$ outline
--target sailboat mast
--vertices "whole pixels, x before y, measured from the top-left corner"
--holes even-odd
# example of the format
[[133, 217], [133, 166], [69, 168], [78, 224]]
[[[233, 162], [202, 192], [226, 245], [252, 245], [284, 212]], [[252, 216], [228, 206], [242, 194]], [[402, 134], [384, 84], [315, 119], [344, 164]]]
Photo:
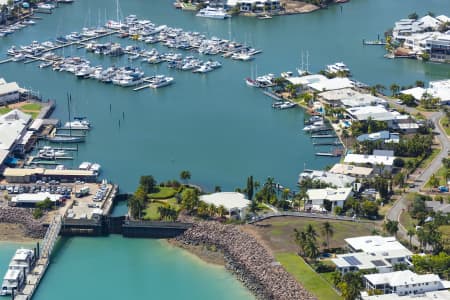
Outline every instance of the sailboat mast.
[[68, 105], [68, 109], [69, 125], [69, 134], [71, 137], [71, 115], [70, 106], [71, 98], [71, 94], [68, 94], [67, 105]]

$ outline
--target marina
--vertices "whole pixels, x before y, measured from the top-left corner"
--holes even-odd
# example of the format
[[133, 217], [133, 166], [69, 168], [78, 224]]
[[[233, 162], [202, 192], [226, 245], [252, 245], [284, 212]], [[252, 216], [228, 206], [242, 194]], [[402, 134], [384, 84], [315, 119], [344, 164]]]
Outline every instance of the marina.
[[[249, 172], [261, 181], [270, 175], [288, 187], [295, 187], [299, 167], [307, 161], [309, 167], [318, 169], [338, 160], [334, 157], [316, 157], [314, 146], [309, 139], [317, 134], [299, 133], [304, 117], [302, 109], [276, 111], [261, 99], [261, 91], [247, 88], [242, 81], [248, 72], [248, 64], [223, 59], [223, 70], [196, 77], [188, 72], [179, 72], [174, 69], [158, 69], [158, 64], [142, 63], [141, 68], [148, 76], [159, 74], [176, 78], [176, 88], [158, 90], [153, 93], [127, 93], [130, 89], [111, 88], [89, 80], [76, 80], [59, 72], [50, 72], [50, 65], [39, 68], [33, 63], [2, 64], [2, 76], [21, 82], [58, 101], [55, 117], [68, 121], [64, 98], [68, 90], [75, 96], [74, 109], [79, 115], [87, 115], [95, 126], [68, 166], [77, 166], [85, 160], [99, 161], [105, 168], [105, 172], [127, 192], [134, 190], [138, 174], [147, 174], [149, 169], [162, 180], [174, 178], [183, 168], [192, 171], [194, 181], [212, 190], [219, 183], [223, 189], [232, 190], [242, 184]], [[77, 237], [62, 241], [54, 255], [59, 262], [48, 269], [33, 299], [53, 300], [65, 295], [68, 300], [84, 298], [92, 299], [99, 298], [117, 299], [151, 297], [155, 295], [168, 298], [207, 299], [223, 294], [225, 299], [252, 299], [234, 279], [219, 271], [214, 271], [203, 265], [198, 267], [183, 255], [154, 241], [123, 239], [115, 235], [108, 238], [88, 239]], [[427, 64], [418, 69], [407, 61], [376, 61], [367, 58], [376, 56], [383, 50], [378, 47], [366, 47], [360, 52], [351, 50], [350, 45], [360, 45], [362, 37], [383, 28], [405, 14], [398, 3], [383, 1], [379, 3], [364, 1], [354, 6], [350, 3], [341, 15], [334, 7], [309, 15], [278, 17], [266, 22], [245, 18], [232, 18], [232, 38], [254, 43], [265, 50], [258, 60], [261, 69], [277, 71], [292, 69], [301, 48], [308, 44], [313, 69], [334, 61], [345, 61], [358, 79], [371, 85], [379, 83], [387, 86], [393, 82], [403, 85], [419, 80], [447, 76], [447, 71], [439, 66]], [[57, 14], [49, 15], [39, 32], [21, 32], [0, 46], [2, 54], [13, 44], [27, 44], [36, 39], [45, 40], [60, 33], [61, 22], [68, 28], [82, 28], [88, 21], [80, 20], [79, 15], [86, 15], [89, 7], [94, 13], [112, 4], [105, 1], [86, 2], [81, 0], [69, 8], [60, 8]], [[227, 22], [208, 20], [190, 14], [174, 15], [164, 8], [167, 3], [136, 3], [130, 1], [123, 4], [126, 13], [145, 11], [145, 16], [161, 24], [168, 23], [210, 36], [227, 36]], [[129, 60], [127, 54], [120, 58], [106, 58], [95, 53], [89, 56], [93, 66], [120, 64], [137, 64], [142, 57]], [[377, 9], [387, 15], [373, 24], [359, 20], [364, 11]], [[276, 146], [269, 145], [256, 154], [253, 145], [266, 141], [268, 136], [277, 136]], [[287, 149], [282, 160], [268, 162], [267, 158], [280, 148]], [[326, 40], [337, 43], [331, 52], [315, 39], [319, 34]], [[348, 35], [349, 20], [359, 21], [363, 24]], [[86, 50], [75, 53], [77, 45], [65, 48], [65, 55], [76, 56]], [[124, 283], [122, 276], [104, 275], [119, 269], [129, 275]], [[99, 290], [98, 283], [124, 287], [120, 289]], [[171, 288], [166, 283], [175, 280], [179, 283], [179, 290], [191, 291], [182, 293]], [[325, 29], [331, 27], [344, 33], [337, 39]], [[163, 283], [157, 286], [139, 282], [139, 277]], [[317, 32], [297, 31], [318, 23]], [[240, 145], [238, 150], [230, 146], [230, 138]], [[143, 42], [131, 38], [124, 43], [138, 44]], [[425, 9], [437, 11], [439, 4], [433, 4]], [[177, 272], [167, 272], [172, 266], [178, 264]], [[129, 253], [133, 253], [133, 268], [131, 268]], [[77, 282], [83, 289], [73, 288], [73, 282]], [[288, 35], [292, 42], [285, 47]], [[414, 2], [420, 9], [425, 10], [420, 3]], [[292, 39], [293, 34], [299, 34], [300, 38]], [[135, 162], [123, 157], [135, 157]], [[123, 170], [127, 170], [129, 176], [123, 176]], [[84, 272], [96, 266], [88, 275]], [[230, 169], [230, 160], [236, 167]], [[110, 254], [109, 248], [118, 250]], [[149, 250], [153, 258], [148, 259]], [[92, 291], [88, 296], [85, 289]]]

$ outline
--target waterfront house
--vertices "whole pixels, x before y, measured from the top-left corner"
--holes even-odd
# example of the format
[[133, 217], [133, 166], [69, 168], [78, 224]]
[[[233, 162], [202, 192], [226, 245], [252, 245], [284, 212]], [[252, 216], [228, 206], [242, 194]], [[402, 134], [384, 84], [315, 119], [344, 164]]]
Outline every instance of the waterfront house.
[[318, 181], [325, 184], [330, 185], [333, 187], [343, 188], [346, 187], [351, 187], [355, 181], [355, 178], [347, 175], [339, 174], [334, 173], [320, 170], [311, 170], [307, 169], [299, 174], [299, 184], [303, 180], [309, 178], [314, 181]]
[[400, 298], [397, 294], [392, 294], [374, 295], [370, 296], [366, 293], [367, 294], [361, 295], [361, 299], [364, 300], [399, 300], [397, 299], [404, 300], [449, 300], [450, 298], [450, 292], [445, 290], [440, 291], [426, 292], [422, 294], [416, 295], [413, 294], [409, 295], [405, 295]]
[[364, 275], [363, 279], [365, 287], [368, 292], [376, 290], [384, 294], [397, 294], [398, 296], [411, 295], [418, 295], [429, 292], [448, 289], [450, 282], [441, 280], [438, 275], [432, 274], [426, 274], [420, 275], [408, 270], [392, 272], [387, 273], [371, 274]]
[[361, 93], [350, 88], [345, 88], [343, 89], [332, 90], [320, 93], [317, 95], [317, 99], [323, 103], [327, 104], [333, 107], [337, 107], [341, 106], [348, 107], [357, 107], [375, 105], [380, 105], [387, 106], [387, 101], [379, 97], [374, 96], [370, 94]]
[[439, 98], [441, 105], [446, 105], [450, 104], [450, 79], [443, 79], [445, 80], [431, 81], [429, 83], [428, 88], [416, 87], [409, 89], [401, 91], [401, 93], [413, 96], [417, 102], [421, 102], [420, 101], [424, 94], [428, 94], [435, 98]]
[[255, 13], [279, 11], [281, 8], [281, 4], [279, 0], [227, 0], [226, 6], [230, 8], [238, 6], [240, 12], [247, 13], [255, 12]]
[[345, 188], [333, 188], [315, 189], [311, 189], [307, 190], [308, 198], [309, 199], [307, 205], [304, 206], [314, 211], [324, 211], [325, 207], [325, 201], [331, 201], [331, 210], [338, 206], [342, 208], [345, 202], [349, 197], [353, 195], [352, 187], [347, 187]]
[[321, 92], [326, 91], [336, 90], [354, 87], [354, 83], [349, 79], [347, 78], [337, 77], [335, 78], [329, 79], [309, 84], [308, 83], [308, 87], [315, 91]]
[[443, 22], [441, 20], [446, 16], [440, 16], [440, 19], [427, 15], [416, 20], [412, 19], [402, 19], [395, 23], [393, 30], [393, 38], [398, 41], [402, 42], [409, 36], [415, 33], [420, 33], [433, 31], [437, 31], [439, 27]]
[[371, 236], [362, 236], [358, 237], [345, 239], [348, 249], [350, 253], [338, 255], [332, 260], [338, 270], [343, 274], [354, 271], [363, 270], [376, 270], [380, 273], [392, 272], [394, 265], [401, 263], [411, 265], [411, 260], [412, 252], [410, 251], [400, 243], [393, 237]]
[[213, 204], [217, 207], [224, 206], [228, 213], [230, 217], [235, 216], [239, 217], [241, 219], [245, 219], [251, 201], [245, 198], [245, 197], [242, 193], [232, 192], [221, 192], [205, 195], [200, 196], [200, 200], [208, 204]]
[[373, 173], [373, 168], [363, 167], [353, 165], [337, 163], [329, 170], [330, 173], [347, 175], [352, 176], [358, 178], [367, 178], [372, 177]]
[[313, 75], [308, 75], [296, 77], [293, 76], [286, 78], [287, 81], [294, 85], [308, 85], [314, 83], [316, 83], [328, 80], [329, 79], [325, 76], [320, 74], [311, 74]]
[[380, 174], [384, 173], [385, 171], [390, 172], [392, 171], [393, 165], [395, 158], [393, 155], [389, 155], [383, 154], [375, 151], [373, 155], [361, 154], [353, 154], [351, 153], [346, 155], [344, 159], [344, 163], [349, 164], [361, 165], [365, 166], [369, 165], [373, 168], [375, 173]]
[[381, 140], [384, 143], [399, 143], [400, 139], [400, 135], [397, 133], [392, 133], [388, 131], [378, 131], [380, 132], [376, 132], [368, 134], [362, 134], [355, 139], [359, 142], [370, 141], [377, 141]]

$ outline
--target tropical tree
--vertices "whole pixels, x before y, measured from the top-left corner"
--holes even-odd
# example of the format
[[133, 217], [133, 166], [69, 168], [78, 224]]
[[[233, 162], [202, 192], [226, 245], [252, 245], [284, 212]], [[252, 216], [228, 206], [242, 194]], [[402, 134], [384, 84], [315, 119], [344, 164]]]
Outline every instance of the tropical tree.
[[339, 290], [340, 289], [345, 300], [354, 300], [358, 298], [361, 290], [363, 288], [362, 283], [361, 275], [357, 272], [349, 272], [342, 276], [342, 280], [341, 281], [338, 285]]
[[200, 201], [198, 195], [197, 190], [193, 189], [186, 189], [182, 192], [181, 197], [182, 201], [181, 201], [183, 208], [184, 208], [190, 212], [191, 212], [198, 207]]
[[325, 235], [326, 239], [327, 248], [328, 247], [330, 247], [329, 240], [329, 238], [333, 236], [334, 234], [334, 230], [332, 224], [329, 222], [327, 221], [323, 223], [321, 229], [322, 234]]
[[189, 179], [191, 179], [191, 174], [188, 170], [185, 170], [181, 171], [180, 175], [180, 179], [184, 181], [185, 183], [186, 184], [187, 184]]
[[217, 209], [217, 213], [220, 217], [224, 217], [227, 213], [227, 212], [226, 208], [222, 205], [220, 205]]
[[157, 182], [156, 181], [151, 174], [146, 176], [141, 176], [140, 179], [139, 183], [140, 185], [143, 189], [146, 194], [152, 193], [154, 189]]
[[247, 179], [247, 186], [246, 190], [248, 199], [251, 200], [252, 200], [254, 192], [254, 185], [253, 176], [249, 176]]
[[390, 89], [392, 93], [392, 95], [393, 97], [398, 94], [399, 90], [400, 90], [400, 86], [394, 83], [390, 85]]
[[432, 174], [429, 180], [429, 182], [430, 186], [435, 187], [437, 187], [439, 184], [439, 180], [435, 174]]
[[312, 224], [309, 223], [306, 228], [305, 232], [308, 238], [314, 241], [317, 239], [318, 235], [315, 229]]
[[396, 236], [397, 233], [399, 229], [398, 224], [399, 226], [398, 221], [388, 220], [384, 222], [383, 226], [385, 230], [386, 231], [390, 234]]

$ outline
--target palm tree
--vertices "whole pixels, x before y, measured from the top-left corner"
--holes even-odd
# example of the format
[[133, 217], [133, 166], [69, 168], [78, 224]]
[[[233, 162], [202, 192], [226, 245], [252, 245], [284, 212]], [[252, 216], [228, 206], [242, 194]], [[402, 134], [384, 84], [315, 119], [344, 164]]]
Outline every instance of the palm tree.
[[439, 184], [439, 180], [436, 176], [435, 174], [432, 174], [429, 180], [429, 182], [430, 186], [435, 187], [437, 187]]
[[322, 234], [326, 236], [326, 242], [328, 249], [330, 246], [329, 241], [329, 237], [332, 237], [334, 234], [334, 232], [332, 224], [329, 222], [327, 221], [323, 223], [321, 229]]
[[318, 235], [312, 224], [309, 223], [306, 228], [306, 230], [305, 232], [308, 238], [314, 240], [315, 242]]
[[409, 238], [409, 243], [411, 249], [412, 246], [412, 238], [415, 234], [416, 232], [414, 228], [410, 228], [407, 230], [407, 234]]
[[225, 216], [227, 212], [226, 208], [222, 205], [220, 205], [217, 209], [217, 213], [220, 217], [224, 217]]
[[191, 178], [191, 174], [188, 170], [185, 170], [181, 171], [180, 175], [180, 179], [186, 182], [184, 183], [187, 184], [189, 179]]
[[296, 242], [300, 249], [302, 257], [303, 256], [305, 256], [306, 243], [308, 238], [305, 232], [294, 229], [295, 238], [295, 242]]
[[390, 86], [390, 89], [392, 93], [392, 95], [393, 97], [398, 94], [399, 90], [400, 90], [400, 86], [394, 83], [395, 84], [391, 84]]

